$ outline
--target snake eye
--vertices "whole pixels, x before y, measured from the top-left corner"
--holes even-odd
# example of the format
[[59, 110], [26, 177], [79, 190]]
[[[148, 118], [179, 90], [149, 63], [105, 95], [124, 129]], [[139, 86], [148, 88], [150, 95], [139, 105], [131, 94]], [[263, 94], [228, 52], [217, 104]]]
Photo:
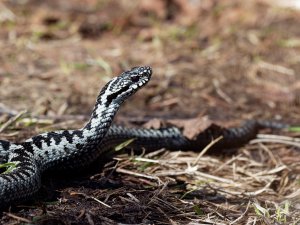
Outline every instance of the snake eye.
[[139, 76], [131, 76], [131, 81], [134, 82], [138, 82], [139, 80]]

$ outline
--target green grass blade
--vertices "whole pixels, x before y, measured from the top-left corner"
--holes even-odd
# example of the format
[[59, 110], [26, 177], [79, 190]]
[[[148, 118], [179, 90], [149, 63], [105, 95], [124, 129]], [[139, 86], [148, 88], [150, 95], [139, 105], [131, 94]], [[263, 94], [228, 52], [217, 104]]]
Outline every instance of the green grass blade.
[[120, 151], [121, 150], [130, 144], [136, 139], [134, 138], [127, 140], [116, 146], [115, 146], [114, 150], [115, 148], [115, 151]]
[[19, 162], [6, 162], [8, 163], [0, 164], [0, 168], [6, 168], [6, 170], [1, 174], [9, 173], [14, 170], [17, 166]]
[[300, 132], [300, 127], [298, 126], [294, 126], [296, 127], [290, 127], [289, 126], [288, 131], [293, 132]]

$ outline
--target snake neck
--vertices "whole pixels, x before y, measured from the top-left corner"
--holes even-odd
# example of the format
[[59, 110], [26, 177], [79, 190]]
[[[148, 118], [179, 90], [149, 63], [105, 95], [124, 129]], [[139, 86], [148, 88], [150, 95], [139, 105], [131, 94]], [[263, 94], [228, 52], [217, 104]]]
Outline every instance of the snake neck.
[[[98, 97], [89, 121], [87, 123], [83, 128], [76, 130], [68, 130], [49, 132], [38, 135], [26, 141], [27, 144], [25, 148], [33, 148], [35, 160], [39, 165], [41, 171], [62, 165], [64, 167], [80, 167], [80, 164], [85, 164], [85, 162], [81, 162], [77, 159], [84, 158], [85, 155], [93, 155], [102, 153], [98, 149], [100, 144], [105, 136], [122, 102], [124, 102], [126, 98], [117, 101], [110, 101], [109, 97], [110, 95], [109, 86], [110, 82], [102, 89]], [[76, 158], [78, 162], [77, 165], [73, 165]], [[85, 161], [89, 163], [89, 160]]]
[[125, 99], [121, 99], [120, 101], [116, 102], [111, 101], [110, 98], [111, 94], [110, 89], [110, 85], [113, 84], [115, 79], [114, 79], [107, 83], [104, 87], [100, 92], [98, 96], [90, 119], [87, 123], [81, 130], [83, 132], [83, 136], [86, 140], [86, 143], [89, 145], [93, 144], [98, 145], [102, 140], [102, 139], [106, 134], [112, 122], [114, 117], [121, 105]]
[[110, 104], [109, 106], [105, 105], [105, 101], [104, 103], [100, 102], [97, 101], [90, 119], [87, 123], [81, 130], [83, 134], [83, 136], [86, 140], [86, 143], [89, 145], [93, 144], [97, 145], [101, 143], [102, 139], [106, 134], [112, 122], [114, 117], [118, 110], [120, 106], [119, 104]]

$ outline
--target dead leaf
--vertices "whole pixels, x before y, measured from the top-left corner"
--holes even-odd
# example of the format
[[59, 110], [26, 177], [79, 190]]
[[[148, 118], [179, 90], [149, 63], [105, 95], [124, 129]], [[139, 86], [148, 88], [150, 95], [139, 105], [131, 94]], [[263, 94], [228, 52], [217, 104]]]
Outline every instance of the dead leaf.
[[208, 116], [200, 116], [202, 117], [198, 117], [187, 119], [177, 119], [167, 120], [157, 119], [157, 118], [149, 120], [148, 122], [144, 124], [144, 127], [150, 129], [150, 128], [157, 129], [165, 127], [174, 127], [174, 126], [180, 129], [185, 137], [191, 140], [195, 140], [200, 135], [205, 132], [209, 130], [211, 133], [215, 134], [222, 133], [223, 129], [225, 129], [224, 127], [215, 123], [208, 118]]
[[176, 119], [168, 121], [168, 124], [172, 126], [175, 126], [181, 129], [184, 136], [191, 140], [196, 138], [199, 134], [203, 132], [207, 129], [212, 126], [213, 123], [212, 122], [208, 117], [209, 116], [200, 116], [202, 117], [198, 117], [184, 120], [178, 119]]

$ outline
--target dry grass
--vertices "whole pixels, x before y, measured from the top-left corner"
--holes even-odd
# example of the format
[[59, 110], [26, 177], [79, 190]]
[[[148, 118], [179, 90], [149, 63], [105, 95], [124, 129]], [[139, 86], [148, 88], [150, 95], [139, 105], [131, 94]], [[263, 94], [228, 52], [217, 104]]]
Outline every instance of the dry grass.
[[[136, 177], [137, 182], [163, 187], [170, 186], [169, 191], [176, 193], [180, 202], [173, 202], [173, 206], [183, 210], [190, 209], [192, 206], [194, 212], [190, 216], [190, 222], [198, 223], [205, 222], [209, 224], [271, 224], [278, 223], [297, 224], [300, 218], [299, 209], [299, 176], [297, 173], [300, 164], [296, 162], [288, 165], [284, 164], [275, 153], [277, 148], [287, 148], [287, 146], [279, 145], [272, 145], [273, 153], [267, 145], [259, 144], [260, 145], [248, 146], [241, 150], [241, 153], [228, 159], [220, 159], [220, 157], [201, 156], [195, 165], [196, 152], [160, 152], [160, 156], [150, 157], [146, 156], [133, 157], [129, 160], [127, 156], [116, 158], [119, 162], [117, 167], [116, 172]], [[176, 184], [183, 182], [186, 186], [185, 192], [176, 188]]]

